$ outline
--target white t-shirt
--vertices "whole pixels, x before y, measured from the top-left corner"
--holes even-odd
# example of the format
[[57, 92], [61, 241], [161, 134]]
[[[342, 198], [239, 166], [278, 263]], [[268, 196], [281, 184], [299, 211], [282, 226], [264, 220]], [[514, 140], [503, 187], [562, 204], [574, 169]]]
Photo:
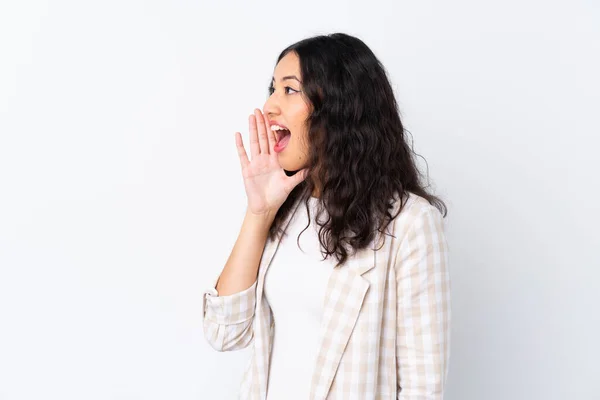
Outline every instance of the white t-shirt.
[[[267, 271], [264, 283], [264, 295], [272, 309], [274, 320], [274, 334], [267, 393], [267, 400], [305, 400], [309, 398], [310, 385], [318, 348], [325, 293], [329, 276], [337, 260], [332, 254], [324, 262], [318, 237], [319, 227], [316, 223], [316, 205], [319, 199], [311, 196], [309, 203], [311, 214], [311, 224], [301, 235], [299, 240], [300, 248], [297, 243], [298, 236], [308, 223], [308, 217], [303, 201], [299, 206], [286, 231], [287, 235], [283, 237]], [[321, 221], [326, 221], [326, 210], [321, 217]]]

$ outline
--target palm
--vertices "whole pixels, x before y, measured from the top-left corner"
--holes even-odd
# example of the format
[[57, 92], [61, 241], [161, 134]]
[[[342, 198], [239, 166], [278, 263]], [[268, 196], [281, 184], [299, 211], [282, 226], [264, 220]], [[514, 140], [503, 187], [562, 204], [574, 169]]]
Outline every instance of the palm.
[[283, 190], [285, 186], [285, 182], [283, 178], [287, 178], [277, 159], [277, 155], [267, 154], [261, 154], [253, 158], [252, 162], [244, 168], [242, 168], [242, 173], [244, 180], [245, 189], [248, 197], [249, 207], [252, 211], [257, 213], [271, 209], [277, 206], [281, 199], [285, 200], [287, 193]]

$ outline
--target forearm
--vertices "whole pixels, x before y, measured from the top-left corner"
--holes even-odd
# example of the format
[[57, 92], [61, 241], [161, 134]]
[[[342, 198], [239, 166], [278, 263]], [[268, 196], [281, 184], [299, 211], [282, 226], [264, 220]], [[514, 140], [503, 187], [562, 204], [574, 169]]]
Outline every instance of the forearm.
[[247, 211], [244, 218], [240, 232], [229, 257], [218, 280], [216, 287], [219, 296], [225, 296], [237, 293], [250, 287], [256, 281], [260, 261], [262, 254], [268, 235], [269, 229], [274, 219], [274, 214], [256, 215]]

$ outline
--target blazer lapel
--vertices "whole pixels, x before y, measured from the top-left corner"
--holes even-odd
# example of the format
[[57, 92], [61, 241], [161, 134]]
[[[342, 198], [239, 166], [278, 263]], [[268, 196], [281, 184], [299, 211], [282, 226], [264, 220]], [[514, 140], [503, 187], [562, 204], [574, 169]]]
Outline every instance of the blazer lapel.
[[326, 399], [342, 356], [357, 320], [366, 294], [370, 285], [369, 281], [361, 275], [375, 267], [375, 252], [372, 241], [370, 246], [359, 251], [348, 259], [346, 263], [333, 269], [328, 282], [320, 331], [320, 342], [311, 382], [310, 399]]

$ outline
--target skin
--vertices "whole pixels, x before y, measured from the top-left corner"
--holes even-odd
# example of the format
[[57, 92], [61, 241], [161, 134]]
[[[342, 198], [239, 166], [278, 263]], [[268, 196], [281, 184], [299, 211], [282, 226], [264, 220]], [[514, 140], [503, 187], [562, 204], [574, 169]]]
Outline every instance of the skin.
[[[279, 162], [282, 168], [287, 171], [297, 171], [307, 166], [308, 154], [308, 147], [307, 143], [308, 129], [305, 122], [311, 111], [311, 106], [302, 93], [301, 76], [299, 58], [294, 52], [290, 52], [275, 66], [272, 84], [274, 90], [264, 105], [263, 112], [269, 121], [276, 121], [289, 128], [291, 135], [290, 140], [283, 152], [277, 153]], [[297, 78], [286, 78], [292, 76]]]

